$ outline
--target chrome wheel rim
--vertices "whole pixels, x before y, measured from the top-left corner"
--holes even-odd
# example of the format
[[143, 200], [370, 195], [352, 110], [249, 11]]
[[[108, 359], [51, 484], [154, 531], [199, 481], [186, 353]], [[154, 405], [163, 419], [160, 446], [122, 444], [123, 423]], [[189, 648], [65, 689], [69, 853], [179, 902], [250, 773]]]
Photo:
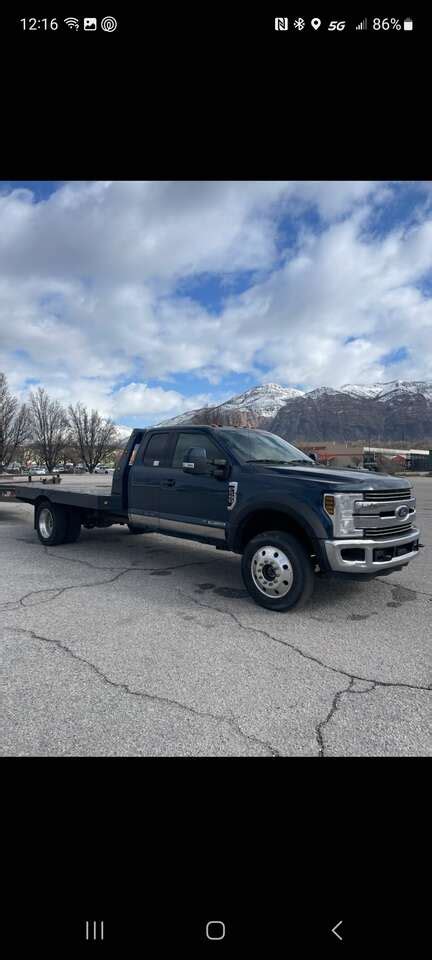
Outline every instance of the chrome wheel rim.
[[47, 508], [43, 508], [40, 512], [39, 517], [39, 529], [41, 534], [44, 539], [49, 539], [52, 534], [54, 525], [53, 518], [51, 511]]
[[251, 572], [254, 585], [264, 595], [273, 599], [279, 599], [287, 595], [291, 589], [294, 581], [294, 572], [291, 562], [281, 549], [272, 545], [266, 545], [257, 550], [251, 559]]

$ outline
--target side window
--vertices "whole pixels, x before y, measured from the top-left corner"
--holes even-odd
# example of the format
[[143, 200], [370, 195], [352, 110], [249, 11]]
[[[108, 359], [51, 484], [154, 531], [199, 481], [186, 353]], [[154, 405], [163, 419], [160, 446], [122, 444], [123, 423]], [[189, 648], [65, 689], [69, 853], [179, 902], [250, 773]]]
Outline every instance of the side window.
[[150, 439], [144, 452], [143, 463], [144, 466], [164, 466], [166, 462], [167, 454], [169, 443], [169, 434], [155, 434]]
[[195, 432], [193, 433], [180, 433], [177, 440], [172, 463], [173, 468], [182, 469], [182, 465], [188, 450], [193, 447], [200, 447], [206, 449], [207, 459], [222, 459], [224, 455], [220, 448], [216, 446], [208, 435]]
[[142, 434], [138, 434], [135, 438], [133, 447], [131, 451], [128, 463], [129, 466], [132, 466], [135, 462], [139, 447], [142, 441]]

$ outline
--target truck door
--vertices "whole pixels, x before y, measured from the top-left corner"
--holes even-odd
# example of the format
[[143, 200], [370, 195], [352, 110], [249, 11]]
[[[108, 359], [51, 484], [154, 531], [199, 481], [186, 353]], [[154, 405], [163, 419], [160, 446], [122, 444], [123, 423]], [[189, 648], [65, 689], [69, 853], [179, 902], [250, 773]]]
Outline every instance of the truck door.
[[163, 469], [160, 474], [160, 529], [169, 532], [206, 537], [219, 540], [225, 540], [225, 525], [229, 519], [228, 504], [228, 480], [222, 480], [206, 474], [194, 475], [185, 473], [181, 468], [187, 452], [192, 447], [204, 448], [208, 459], [227, 459], [227, 453], [213, 439], [209, 434], [194, 431], [189, 433], [186, 431], [175, 434], [174, 447], [170, 466]]
[[156, 432], [146, 435], [133, 463], [130, 467], [128, 485], [128, 516], [130, 524], [148, 526], [158, 530], [159, 524], [160, 492], [160, 473], [168, 463], [169, 453], [173, 439], [172, 435], [166, 432]]

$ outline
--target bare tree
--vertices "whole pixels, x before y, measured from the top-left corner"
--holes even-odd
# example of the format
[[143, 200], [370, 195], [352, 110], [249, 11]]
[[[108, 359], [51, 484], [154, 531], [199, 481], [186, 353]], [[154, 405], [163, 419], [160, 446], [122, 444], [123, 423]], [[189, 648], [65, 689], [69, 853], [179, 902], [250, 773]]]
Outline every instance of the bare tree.
[[10, 394], [7, 379], [4, 373], [0, 373], [0, 466], [7, 467], [12, 460], [16, 451], [31, 435], [29, 410], [26, 404], [20, 405], [17, 399]]
[[75, 407], [69, 405], [69, 414], [72, 436], [80, 451], [82, 459], [91, 474], [107, 454], [115, 449], [118, 444], [117, 431], [113, 420], [101, 417], [97, 410], [88, 411], [83, 404], [77, 403]]
[[68, 421], [66, 413], [59, 401], [50, 398], [45, 389], [39, 387], [36, 392], [30, 394], [31, 415], [34, 441], [36, 448], [42, 461], [50, 472], [53, 470], [60, 458], [67, 439]]
[[79, 447], [75, 441], [71, 430], [69, 430], [62, 452], [61, 461], [65, 469], [67, 462], [72, 463], [75, 468], [81, 457]]

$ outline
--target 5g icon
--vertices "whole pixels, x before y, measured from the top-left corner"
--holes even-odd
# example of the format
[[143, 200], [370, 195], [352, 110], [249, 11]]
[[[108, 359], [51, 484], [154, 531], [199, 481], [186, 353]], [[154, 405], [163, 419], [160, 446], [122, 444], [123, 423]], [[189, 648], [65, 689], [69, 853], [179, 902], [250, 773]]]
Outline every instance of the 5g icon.
[[288, 30], [288, 18], [284, 17], [285, 18], [275, 18], [275, 30], [285, 31]]

